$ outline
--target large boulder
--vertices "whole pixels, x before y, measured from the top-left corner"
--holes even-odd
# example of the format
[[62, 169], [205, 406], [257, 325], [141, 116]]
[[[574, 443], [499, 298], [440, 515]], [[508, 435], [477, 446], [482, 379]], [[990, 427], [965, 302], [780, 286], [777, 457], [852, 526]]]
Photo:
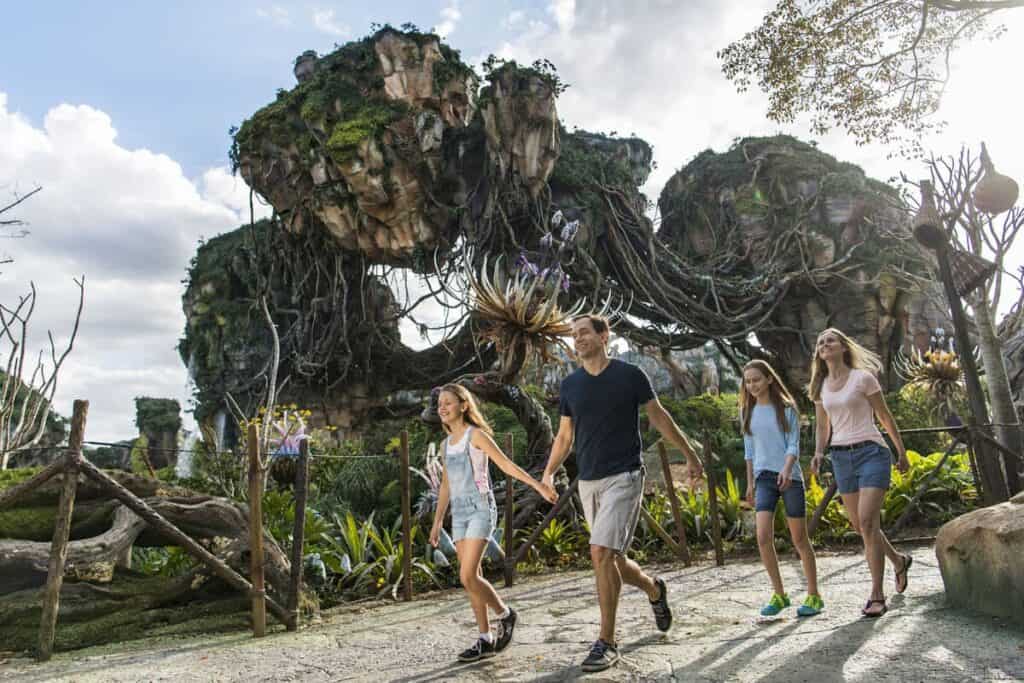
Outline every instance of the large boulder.
[[954, 519], [939, 530], [936, 542], [936, 552], [948, 600], [951, 604], [996, 616], [1010, 618], [1024, 625], [1024, 503], [1024, 493], [1019, 493], [1008, 502], [974, 511]]

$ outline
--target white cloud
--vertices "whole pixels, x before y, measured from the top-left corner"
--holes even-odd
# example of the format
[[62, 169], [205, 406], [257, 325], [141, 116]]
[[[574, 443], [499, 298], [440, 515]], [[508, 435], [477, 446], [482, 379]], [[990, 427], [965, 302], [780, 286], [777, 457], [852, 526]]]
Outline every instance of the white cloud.
[[273, 5], [268, 8], [260, 8], [256, 10], [257, 16], [270, 21], [280, 26], [291, 26], [291, 19], [288, 10], [278, 5]]
[[504, 18], [502, 24], [507, 29], [513, 29], [518, 26], [521, 25], [525, 18], [525, 12], [521, 10], [513, 10]]
[[575, 18], [576, 4], [575, 0], [552, 0], [548, 8], [548, 12], [554, 17], [560, 32], [564, 34], [572, 30], [575, 22]]
[[[32, 322], [30, 349], [42, 349], [47, 329], [53, 330], [58, 345], [68, 335], [77, 300], [72, 278], [86, 275], [86, 300], [79, 337], [62, 375], [56, 398], [56, 410], [68, 416], [73, 398], [91, 400], [87, 437], [100, 441], [124, 438], [134, 435], [134, 397], [144, 395], [175, 397], [187, 408], [186, 372], [174, 348], [185, 324], [181, 308], [182, 280], [200, 236], [212, 237], [248, 221], [248, 188], [222, 168], [209, 169], [194, 183], [171, 157], [144, 149], [128, 149], [119, 145], [111, 117], [93, 107], [61, 104], [50, 109], [39, 127], [8, 107], [8, 97], [0, 92], [0, 197], [39, 184], [44, 190], [18, 207], [17, 217], [29, 221], [31, 236], [4, 245], [16, 261], [0, 270], [0, 302], [13, 302], [35, 282], [39, 301]], [[0, 356], [5, 357], [7, 348], [0, 344]], [[262, 216], [268, 211], [257, 203]]]
[[451, 0], [448, 5], [441, 9], [441, 23], [437, 26], [435, 30], [438, 35], [442, 37], [448, 37], [454, 32], [461, 18], [458, 0]]
[[334, 10], [314, 10], [313, 15], [313, 20], [315, 28], [329, 35], [337, 37], [348, 37], [351, 33], [350, 27], [344, 24], [341, 24], [336, 21]]

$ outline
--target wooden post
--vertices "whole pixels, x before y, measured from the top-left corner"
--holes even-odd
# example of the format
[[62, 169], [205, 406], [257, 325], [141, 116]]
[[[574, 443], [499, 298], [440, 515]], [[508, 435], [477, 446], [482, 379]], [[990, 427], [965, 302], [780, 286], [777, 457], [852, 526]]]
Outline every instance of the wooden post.
[[658, 451], [662, 466], [665, 484], [677, 530], [678, 541], [676, 553], [688, 568], [691, 564], [691, 560], [687, 542], [686, 532], [678, 497], [670, 467], [667, 451], [663, 441], [658, 442]]
[[704, 461], [707, 475], [712, 533], [716, 564], [718, 566], [724, 566], [724, 552], [722, 544], [721, 527], [717, 494], [717, 477], [713, 468], [715, 458], [711, 450], [709, 433], [704, 433]]
[[294, 631], [298, 629], [299, 610], [298, 603], [302, 587], [303, 573], [303, 558], [304, 532], [308, 486], [308, 472], [309, 450], [308, 439], [303, 439], [300, 443], [294, 488], [295, 500], [295, 515], [292, 538], [291, 571], [289, 593], [287, 607], [290, 617], [287, 630]]
[[412, 567], [411, 522], [411, 487], [409, 441], [408, 431], [402, 430], [400, 437], [400, 471], [403, 557], [402, 561], [403, 579], [403, 599], [410, 602], [413, 596]]
[[525, 559], [528, 552], [542, 532], [545, 527], [556, 517], [572, 498], [577, 489], [579, 480], [577, 476], [571, 483], [569, 487], [564, 491], [541, 522], [533, 531], [527, 540], [520, 546], [515, 555], [514, 561], [516, 566]]
[[254, 638], [265, 637], [266, 625], [266, 603], [263, 549], [262, 492], [262, 476], [259, 446], [259, 433], [256, 425], [250, 423], [248, 429], [248, 445], [249, 463], [248, 480], [250, 551], [250, 573], [252, 585], [251, 606]]
[[[250, 596], [254, 593], [252, 584], [230, 567], [168, 521], [149, 505], [87, 460], [81, 459], [78, 464], [81, 471], [104, 488], [114, 497], [144, 520], [153, 530], [184, 549], [230, 585]], [[271, 598], [266, 598], [266, 604], [270, 611], [283, 625], [288, 623], [288, 615], [284, 608]]]
[[[515, 479], [510, 475], [506, 473], [506, 482], [504, 512], [505, 521], [503, 542], [505, 555], [504, 570], [504, 581], [506, 588], [513, 585], [516, 567], [514, 553], [514, 508], [515, 504], [514, 493], [514, 485]], [[507, 433], [505, 443], [505, 453], [511, 460], [514, 456], [514, 438], [512, 433]]]
[[49, 559], [47, 579], [43, 594], [42, 611], [37, 658], [40, 661], [48, 661], [52, 656], [57, 618], [59, 610], [59, 601], [67, 555], [69, 535], [77, 487], [78, 468], [77, 463], [80, 458], [89, 401], [75, 400], [74, 405], [68, 451], [62, 459], [64, 463], [63, 481], [59, 506]]
[[823, 516], [824, 512], [835, 495], [837, 491], [837, 485], [834, 478], [825, 491], [821, 500], [813, 512], [812, 517], [808, 525], [808, 537], [812, 536], [818, 527]]

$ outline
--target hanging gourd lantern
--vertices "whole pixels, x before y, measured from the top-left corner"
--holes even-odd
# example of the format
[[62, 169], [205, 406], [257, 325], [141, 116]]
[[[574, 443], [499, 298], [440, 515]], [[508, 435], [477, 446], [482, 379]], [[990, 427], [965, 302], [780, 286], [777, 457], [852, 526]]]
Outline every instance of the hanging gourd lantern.
[[974, 204], [979, 211], [995, 215], [1005, 212], [1012, 208], [1017, 200], [1019, 191], [1018, 184], [1011, 178], [1000, 173], [995, 170], [984, 143], [982, 143], [981, 161], [984, 171], [984, 175], [976, 186], [974, 193]]
[[912, 225], [913, 232], [918, 241], [925, 246], [933, 250], [938, 250], [944, 248], [948, 241], [948, 237], [942, 225], [942, 221], [936, 207], [931, 181], [923, 179], [920, 183], [921, 200], [919, 209], [913, 220]]

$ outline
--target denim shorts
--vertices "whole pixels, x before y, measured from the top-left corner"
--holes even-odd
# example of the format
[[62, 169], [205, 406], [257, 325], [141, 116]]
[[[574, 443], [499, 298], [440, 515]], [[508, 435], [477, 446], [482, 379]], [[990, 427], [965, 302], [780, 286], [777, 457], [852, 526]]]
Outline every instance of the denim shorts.
[[496, 504], [492, 494], [487, 493], [456, 498], [451, 500], [452, 523], [452, 541], [456, 542], [464, 538], [474, 538], [489, 539], [495, 529], [497, 520], [497, 513]]
[[829, 453], [839, 494], [858, 492], [861, 488], [875, 488], [887, 490], [891, 484], [892, 456], [889, 448], [874, 442], [852, 449], [830, 449]]
[[791, 479], [791, 483], [784, 491], [780, 491], [776, 481], [779, 473], [770, 471], [762, 471], [757, 476], [755, 482], [755, 511], [760, 512], [770, 512], [774, 514], [780, 496], [783, 501], [787, 517], [794, 518], [803, 518], [806, 513], [806, 506], [803, 482], [797, 479]]

